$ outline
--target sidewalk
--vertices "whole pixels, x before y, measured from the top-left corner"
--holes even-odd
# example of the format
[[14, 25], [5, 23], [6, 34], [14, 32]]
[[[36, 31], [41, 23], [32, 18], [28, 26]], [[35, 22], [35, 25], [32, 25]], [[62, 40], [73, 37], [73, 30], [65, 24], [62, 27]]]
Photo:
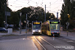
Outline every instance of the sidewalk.
[[5, 35], [11, 35], [9, 34], [18, 35], [25, 35], [26, 33], [26, 31], [24, 30], [20, 32], [22, 33], [20, 33], [19, 29], [18, 31], [14, 31], [11, 33], [6, 32], [8, 33], [1, 33], [0, 31], [0, 36]]
[[61, 31], [61, 32], [60, 36], [73, 40], [75, 40], [75, 32], [68, 32], [68, 36], [67, 37], [67, 32], [65, 31]]

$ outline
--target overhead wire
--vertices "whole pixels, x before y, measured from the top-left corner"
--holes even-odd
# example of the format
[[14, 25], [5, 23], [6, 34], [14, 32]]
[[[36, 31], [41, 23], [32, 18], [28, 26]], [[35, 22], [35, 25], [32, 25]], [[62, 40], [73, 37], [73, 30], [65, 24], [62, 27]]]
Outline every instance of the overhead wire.
[[[38, 4], [39, 3], [34, 1], [30, 0], [32, 1], [28, 0], [28, 4], [31, 2]], [[16, 1], [18, 0], [14, 1], [15, 4]], [[42, 4], [43, 4], [43, 0], [42, 0]], [[26, 2], [22, 2], [20, 3], [24, 3]], [[57, 1], [53, 2], [56, 3], [56, 2]], [[51, 3], [51, 5], [52, 5], [52, 4]]]
[[[31, 7], [30, 2], [35, 3], [37, 7], [39, 5], [39, 6], [43, 6], [44, 4], [43, 0], [42, 0], [41, 4], [39, 5], [39, 1], [38, 2], [36, 2], [32, 0], [27, 0], [28, 2], [23, 2], [21, 1], [21, 3], [26, 3], [26, 5], [30, 5]], [[50, 4], [50, 7], [49, 6], [45, 8], [52, 8], [51, 6], [54, 4], [57, 3], [58, 0], [55, 1], [55, 2], [51, 3], [51, 2], [48, 3]], [[16, 1], [18, 1], [18, 0], [15, 0], [14, 2], [10, 2], [15, 4]], [[17, 3], [18, 8], [21, 4]], [[59, 8], [59, 6], [56, 7], [52, 9]], [[24, 5], [25, 5], [25, 4]]]

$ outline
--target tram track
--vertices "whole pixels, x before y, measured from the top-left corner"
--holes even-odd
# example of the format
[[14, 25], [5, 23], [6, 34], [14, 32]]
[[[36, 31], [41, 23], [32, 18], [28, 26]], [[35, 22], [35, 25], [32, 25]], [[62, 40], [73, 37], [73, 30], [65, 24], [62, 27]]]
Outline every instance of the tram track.
[[[34, 36], [34, 39], [38, 42], [39, 45], [43, 48], [43, 50], [51, 50], [52, 49], [52, 50], [60, 50], [60, 49], [53, 47], [55, 46], [50, 43], [50, 42], [46, 41], [46, 40], [39, 36], [39, 37], [36, 37]], [[51, 48], [49, 48], [50, 46]], [[41, 39], [39, 40], [39, 39]], [[42, 41], [44, 41], [42, 42]], [[41, 41], [40, 41], [41, 40]]]
[[[69, 39], [65, 38], [67, 39], [64, 38], [64, 40], [61, 36], [60, 39], [58, 36], [57, 38], [55, 37], [54, 36], [55, 40], [52, 39], [54, 38], [52, 37], [46, 37], [41, 38], [48, 43], [50, 45], [55, 47], [56, 48], [58, 49], [56, 50], [68, 50], [68, 49], [72, 50], [70, 49], [74, 50], [75, 46], [75, 44], [74, 46], [75, 42], [73, 40]], [[57, 41], [62, 41], [60, 42]], [[55, 41], [57, 42], [55, 42], [53, 41]], [[50, 39], [50, 40], [49, 41], [49, 39]]]
[[34, 38], [42, 48], [42, 50], [47, 50], [40, 42], [34, 35]]

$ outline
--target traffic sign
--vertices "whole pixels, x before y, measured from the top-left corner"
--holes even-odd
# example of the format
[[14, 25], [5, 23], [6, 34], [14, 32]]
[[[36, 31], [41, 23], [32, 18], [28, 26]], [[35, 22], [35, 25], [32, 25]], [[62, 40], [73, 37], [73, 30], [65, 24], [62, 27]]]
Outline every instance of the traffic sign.
[[11, 13], [6, 11], [5, 14], [5, 15], [10, 16]]
[[69, 13], [68, 15], [67, 13], [68, 17], [69, 19], [70, 17]]
[[70, 18], [70, 15], [68, 15], [68, 18]]

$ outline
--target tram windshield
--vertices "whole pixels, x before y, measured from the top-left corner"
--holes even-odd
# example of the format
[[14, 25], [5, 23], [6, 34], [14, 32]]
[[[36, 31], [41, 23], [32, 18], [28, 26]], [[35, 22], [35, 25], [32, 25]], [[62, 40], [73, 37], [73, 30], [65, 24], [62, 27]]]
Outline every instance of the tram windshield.
[[33, 29], [40, 29], [41, 27], [41, 25], [40, 24], [36, 25], [38, 24], [34, 24], [33, 27]]
[[52, 30], [59, 30], [60, 28], [59, 24], [50, 24], [51, 31]]

